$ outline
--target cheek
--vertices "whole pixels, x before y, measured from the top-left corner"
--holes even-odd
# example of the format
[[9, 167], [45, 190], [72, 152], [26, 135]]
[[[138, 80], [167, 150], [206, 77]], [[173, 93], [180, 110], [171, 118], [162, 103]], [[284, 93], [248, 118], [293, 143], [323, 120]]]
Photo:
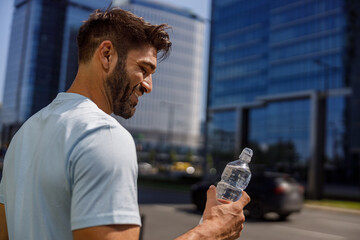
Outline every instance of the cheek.
[[134, 76], [127, 76], [129, 77], [129, 81], [132, 86], [136, 86], [137, 85], [143, 81], [143, 74], [141, 73], [137, 73], [137, 74], [132, 75]]

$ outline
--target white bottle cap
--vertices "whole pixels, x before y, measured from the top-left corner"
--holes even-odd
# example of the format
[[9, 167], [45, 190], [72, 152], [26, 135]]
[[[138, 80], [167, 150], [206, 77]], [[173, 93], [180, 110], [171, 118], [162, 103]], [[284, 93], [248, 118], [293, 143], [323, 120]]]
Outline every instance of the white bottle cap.
[[239, 159], [244, 161], [248, 163], [250, 163], [251, 159], [252, 155], [253, 157], [253, 153], [252, 149], [248, 148], [244, 148], [242, 152], [239, 156]]

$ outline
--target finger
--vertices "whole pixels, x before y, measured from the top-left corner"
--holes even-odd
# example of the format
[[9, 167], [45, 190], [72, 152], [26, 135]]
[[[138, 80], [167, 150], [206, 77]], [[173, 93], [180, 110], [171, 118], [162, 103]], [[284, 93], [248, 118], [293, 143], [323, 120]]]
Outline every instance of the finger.
[[208, 190], [207, 193], [207, 204], [210, 203], [208, 204], [215, 205], [217, 203], [216, 196], [216, 187], [213, 185], [211, 185]]
[[223, 204], [227, 204], [232, 203], [232, 201], [224, 199], [219, 199], [218, 197], [217, 201]]
[[235, 203], [237, 203], [241, 204], [242, 207], [245, 207], [250, 201], [251, 200], [248, 194], [244, 191], [243, 190], [241, 198]]

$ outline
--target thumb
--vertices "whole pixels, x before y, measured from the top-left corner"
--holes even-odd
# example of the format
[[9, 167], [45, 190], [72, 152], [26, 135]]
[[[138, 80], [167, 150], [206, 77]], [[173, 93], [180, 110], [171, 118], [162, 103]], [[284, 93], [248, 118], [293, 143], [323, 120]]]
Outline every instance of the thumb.
[[207, 193], [207, 200], [206, 204], [207, 208], [209, 204], [209, 208], [210, 207], [217, 204], [216, 193], [216, 187], [213, 185], [211, 185], [208, 190]]
[[236, 202], [238, 204], [242, 206], [243, 207], [245, 207], [251, 200], [248, 194], [244, 191], [243, 190], [241, 198]]

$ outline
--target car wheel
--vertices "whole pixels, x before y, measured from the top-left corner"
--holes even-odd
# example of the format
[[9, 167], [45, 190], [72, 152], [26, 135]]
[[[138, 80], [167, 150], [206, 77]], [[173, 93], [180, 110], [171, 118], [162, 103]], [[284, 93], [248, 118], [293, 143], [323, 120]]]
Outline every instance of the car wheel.
[[264, 216], [264, 211], [263, 206], [261, 202], [262, 201], [257, 200], [253, 199], [255, 200], [251, 200], [251, 201], [248, 208], [249, 212], [249, 217], [251, 218], [258, 219], [262, 219]]

